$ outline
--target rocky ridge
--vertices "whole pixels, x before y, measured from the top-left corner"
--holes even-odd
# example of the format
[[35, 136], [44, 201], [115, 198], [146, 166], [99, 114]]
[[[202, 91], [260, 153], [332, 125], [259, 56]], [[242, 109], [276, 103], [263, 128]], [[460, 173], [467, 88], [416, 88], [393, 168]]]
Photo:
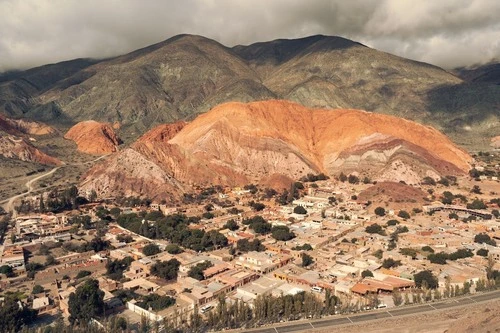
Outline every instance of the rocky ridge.
[[86, 121], [80, 122], [71, 128], [64, 136], [65, 139], [72, 140], [77, 144], [78, 150], [84, 153], [96, 155], [104, 155], [109, 154], [118, 150], [118, 146], [121, 142], [121, 141], [110, 124], [104, 123], [98, 123], [100, 122], [89, 120], [91, 121]]
[[245, 104], [236, 102], [223, 104], [200, 116], [190, 123], [177, 123], [159, 126], [146, 134], [130, 147], [90, 170], [83, 178], [81, 185], [84, 189], [95, 189], [100, 195], [138, 195], [163, 196], [167, 193], [181, 193], [193, 185], [208, 185], [212, 184], [239, 185], [266, 181], [279, 175], [291, 179], [297, 179], [306, 174], [322, 172], [329, 175], [335, 175], [342, 171], [369, 175], [372, 179], [398, 181], [402, 180], [410, 184], [417, 183], [425, 176], [437, 178], [442, 175], [462, 174], [469, 170], [472, 159], [466, 152], [456, 146], [445, 136], [433, 128], [395, 117], [362, 111], [341, 109], [336, 110], [310, 109], [293, 102], [275, 100]]

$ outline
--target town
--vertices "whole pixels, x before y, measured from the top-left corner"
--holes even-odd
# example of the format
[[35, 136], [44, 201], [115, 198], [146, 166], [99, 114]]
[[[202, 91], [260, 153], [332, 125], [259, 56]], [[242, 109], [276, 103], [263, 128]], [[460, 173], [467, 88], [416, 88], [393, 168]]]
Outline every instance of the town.
[[[256, 327], [263, 324], [389, 308], [427, 302], [494, 289], [500, 285], [499, 212], [498, 157], [493, 153], [482, 157], [467, 177], [424, 178], [419, 184], [376, 182], [355, 173], [334, 177], [308, 174], [281, 192], [256, 185], [228, 188], [217, 186], [199, 189], [175, 203], [137, 198], [111, 198], [97, 200], [94, 193], [79, 193], [75, 187], [44, 192], [23, 199], [12, 216], [5, 213], [0, 226], [3, 241], [0, 264], [3, 320], [17, 311], [18, 322], [1, 324], [16, 331], [24, 322], [36, 328], [37, 324], [92, 323], [109, 331], [138, 330], [174, 331], [189, 327], [193, 331]], [[10, 302], [20, 302], [20, 307], [5, 306]], [[84, 303], [93, 300], [92, 306]]]

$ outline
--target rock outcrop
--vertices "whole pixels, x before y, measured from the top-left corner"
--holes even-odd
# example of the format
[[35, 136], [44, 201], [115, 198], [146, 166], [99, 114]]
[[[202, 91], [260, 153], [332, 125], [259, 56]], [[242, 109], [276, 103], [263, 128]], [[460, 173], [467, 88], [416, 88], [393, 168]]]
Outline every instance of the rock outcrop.
[[116, 152], [121, 141], [110, 124], [93, 121], [83, 121], [74, 126], [65, 134], [64, 138], [74, 141], [77, 144], [78, 150], [84, 153], [95, 155], [104, 155]]
[[23, 138], [10, 135], [0, 135], [0, 155], [9, 158], [22, 160], [23, 161], [32, 162], [49, 165], [60, 165], [63, 163], [61, 161], [42, 152], [27, 141]]
[[128, 195], [146, 195], [152, 197], [186, 190], [191, 185], [208, 185], [212, 184], [239, 185], [258, 182], [283, 184], [272, 179], [297, 179], [309, 173], [337, 174], [342, 171], [369, 175], [374, 180], [404, 181], [410, 184], [417, 183], [425, 176], [435, 177], [465, 173], [470, 168], [471, 158], [466, 152], [456, 146], [445, 136], [433, 128], [395, 117], [356, 110], [333, 110], [309, 109], [291, 102], [274, 100], [264, 102], [223, 104], [200, 116], [189, 124], [177, 123], [160, 126], [147, 133], [129, 148], [117, 154], [90, 170], [81, 182], [84, 188], [91, 188], [104, 195], [113, 195], [118, 187], [120, 193]]
[[26, 119], [12, 119], [0, 114], [0, 130], [9, 134], [18, 136], [27, 135], [34, 135], [38, 136], [43, 135], [52, 134], [56, 131], [53, 128], [47, 125], [40, 122], [33, 121]]

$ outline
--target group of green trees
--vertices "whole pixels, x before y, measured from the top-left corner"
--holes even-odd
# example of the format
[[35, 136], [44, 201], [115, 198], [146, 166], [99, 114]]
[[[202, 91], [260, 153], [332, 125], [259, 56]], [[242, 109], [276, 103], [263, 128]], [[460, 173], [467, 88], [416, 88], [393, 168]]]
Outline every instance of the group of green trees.
[[116, 259], [117, 260], [109, 260], [106, 265], [106, 275], [110, 278], [117, 281], [121, 280], [123, 277], [123, 272], [125, 272], [130, 266], [133, 261], [133, 257], [126, 257], [120, 260]]
[[0, 300], [0, 332], [19, 332], [23, 326], [30, 324], [36, 317], [35, 311], [30, 309], [21, 304], [20, 300], [16, 294], [8, 294], [4, 296], [3, 300]]
[[73, 294], [71, 292], [68, 303], [68, 307], [70, 315], [69, 320], [71, 324], [87, 325], [92, 318], [96, 318], [105, 315], [104, 292], [99, 289], [99, 282], [93, 279], [89, 279], [79, 286]]
[[40, 196], [37, 204], [33, 204], [31, 200], [22, 200], [19, 206], [16, 207], [16, 211], [20, 213], [41, 212], [51, 212], [55, 213], [77, 208], [80, 205], [88, 203], [87, 199], [78, 195], [78, 190], [76, 186], [72, 186], [62, 190], [59, 188], [54, 189], [49, 192], [45, 200], [43, 195]]
[[251, 218], [245, 219], [241, 222], [245, 225], [248, 225], [250, 229], [254, 230], [256, 233], [264, 235], [270, 233], [273, 226], [269, 223], [262, 217], [258, 215]]
[[189, 271], [188, 272], [188, 276], [197, 280], [201, 281], [205, 279], [204, 271], [210, 267], [212, 267], [213, 263], [209, 261], [204, 261], [202, 262], [197, 264], [191, 267]]
[[[197, 308], [189, 323], [183, 323], [181, 324], [185, 331], [197, 332], [210, 331], [219, 331], [227, 329], [240, 328], [249, 328], [261, 325], [283, 321], [296, 320], [302, 318], [318, 318], [325, 315], [335, 314], [336, 308], [340, 303], [339, 299], [328, 291], [323, 295], [317, 295], [310, 292], [301, 292], [294, 295], [283, 295], [279, 296], [265, 295], [260, 295], [256, 298], [253, 309], [248, 304], [238, 301], [231, 304], [227, 303], [224, 295], [220, 296], [216, 307], [207, 314], [206, 320], [202, 319], [197, 310]], [[181, 323], [172, 321], [166, 325], [173, 332]]]
[[482, 233], [475, 235], [474, 240], [475, 243], [483, 244], [484, 243], [492, 246], [496, 246], [496, 241], [489, 236], [489, 235], [485, 233]]
[[379, 224], [375, 223], [370, 225], [365, 228], [365, 232], [372, 234], [376, 234], [385, 235], [385, 232], [383, 228]]
[[313, 182], [325, 180], [329, 179], [330, 178], [323, 173], [322, 173], [315, 175], [310, 173], [305, 176], [301, 177], [299, 180], [302, 182]]
[[158, 245], [154, 244], [155, 243], [151, 243], [144, 246], [144, 248], [142, 250], [143, 254], [147, 256], [151, 256], [160, 253], [161, 251]]
[[171, 306], [175, 304], [176, 300], [173, 298], [169, 296], [161, 296], [157, 294], [151, 294], [144, 296], [142, 300], [136, 304], [143, 309], [149, 310], [150, 309], [154, 311], [159, 311]]
[[292, 239], [296, 237], [296, 235], [286, 226], [273, 226], [271, 230], [271, 236], [275, 239], [281, 241], [287, 241]]
[[199, 222], [199, 218], [189, 217], [179, 214], [164, 216], [161, 213], [154, 216], [148, 216], [142, 217], [134, 213], [130, 214], [122, 214], [116, 219], [119, 225], [131, 231], [152, 239], [165, 239], [174, 244], [178, 244], [186, 248], [201, 252], [213, 250], [219, 248], [226, 247], [228, 244], [227, 238], [215, 229], [207, 232], [203, 230], [189, 228], [190, 224]]
[[255, 239], [251, 241], [245, 238], [246, 239], [241, 239], [237, 241], [237, 245], [236, 249], [241, 252], [245, 252], [254, 251], [260, 252], [265, 251], [265, 247], [259, 239]]
[[440, 253], [432, 253], [428, 254], [427, 259], [432, 263], [440, 264], [442, 265], [446, 264], [447, 260], [451, 260], [453, 261], [464, 258], [471, 257], [475, 254], [471, 250], [467, 249], [458, 249], [458, 250], [452, 253], [438, 252]]
[[154, 264], [151, 268], [151, 274], [166, 280], [174, 280], [177, 278], [180, 265], [180, 262], [176, 259], [174, 258], [167, 261], [159, 261]]

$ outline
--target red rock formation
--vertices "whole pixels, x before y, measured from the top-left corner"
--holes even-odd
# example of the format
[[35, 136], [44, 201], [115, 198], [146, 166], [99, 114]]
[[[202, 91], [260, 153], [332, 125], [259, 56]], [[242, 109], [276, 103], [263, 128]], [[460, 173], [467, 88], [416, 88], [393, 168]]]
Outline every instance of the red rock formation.
[[118, 146], [121, 142], [110, 124], [96, 122], [97, 121], [90, 121], [84, 121], [79, 123], [74, 126], [65, 134], [64, 138], [74, 141], [77, 145], [79, 151], [89, 154], [98, 155], [104, 155], [109, 154], [118, 150]]
[[[213, 184], [236, 185], [259, 182], [272, 183], [279, 179], [276, 175], [282, 175], [281, 180], [298, 179], [305, 174], [322, 172], [329, 175], [344, 171], [355, 171], [369, 175], [373, 179], [418, 182], [425, 176], [434, 176], [463, 173], [469, 170], [470, 156], [451, 142], [448, 138], [433, 128], [395, 117], [356, 110], [314, 110], [286, 101], [266, 101], [246, 104], [240, 103], [222, 104], [188, 124], [178, 123], [157, 127], [138, 140], [127, 154], [138, 154], [146, 161], [132, 168], [116, 161], [121, 157], [116, 157], [90, 171], [83, 181], [84, 186], [106, 188], [100, 192], [111, 194], [114, 188], [123, 177], [109, 177], [125, 173], [130, 184], [125, 192], [153, 196], [166, 190], [164, 184], [168, 183], [171, 190], [176, 188], [182, 191], [188, 184], [205, 185]], [[145, 193], [133, 188], [135, 183], [153, 187], [152, 193]], [[145, 177], [152, 168], [162, 171], [155, 174], [153, 182], [148, 182]], [[286, 181], [279, 181], [281, 188]]]

